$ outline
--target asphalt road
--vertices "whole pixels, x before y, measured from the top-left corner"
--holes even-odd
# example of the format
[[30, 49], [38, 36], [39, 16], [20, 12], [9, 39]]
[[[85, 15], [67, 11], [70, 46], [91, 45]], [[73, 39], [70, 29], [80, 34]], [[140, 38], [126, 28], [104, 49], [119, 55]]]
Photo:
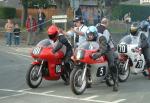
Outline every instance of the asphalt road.
[[141, 74], [135, 75], [131, 74], [127, 82], [119, 84], [119, 91], [117, 92], [113, 92], [111, 87], [107, 87], [104, 83], [94, 83], [90, 89], [87, 89], [83, 95], [78, 96], [72, 93], [70, 86], [66, 86], [64, 85], [62, 80], [56, 81], [43, 81], [39, 88], [35, 89], [32, 89], [28, 87], [25, 80], [25, 76], [28, 68], [32, 60], [30, 56], [29, 57], [29, 52], [30, 48], [26, 48], [6, 47], [5, 46], [0, 44], [0, 103], [61, 103], [113, 103], [150, 103], [149, 101], [150, 95], [150, 81]]

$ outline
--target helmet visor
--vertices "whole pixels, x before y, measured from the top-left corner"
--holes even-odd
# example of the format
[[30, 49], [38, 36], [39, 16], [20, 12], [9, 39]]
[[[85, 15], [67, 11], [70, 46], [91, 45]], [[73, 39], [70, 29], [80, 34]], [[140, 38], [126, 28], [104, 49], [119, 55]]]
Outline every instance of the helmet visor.
[[56, 38], [57, 34], [52, 34], [54, 35], [48, 35], [49, 39], [53, 39]]

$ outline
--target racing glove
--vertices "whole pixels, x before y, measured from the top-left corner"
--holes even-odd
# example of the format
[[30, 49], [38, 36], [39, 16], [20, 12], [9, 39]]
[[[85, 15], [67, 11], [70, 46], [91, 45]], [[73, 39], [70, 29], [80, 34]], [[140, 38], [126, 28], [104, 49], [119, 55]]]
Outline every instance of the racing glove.
[[101, 55], [101, 53], [95, 53], [91, 55], [91, 58], [95, 60], [99, 58]]

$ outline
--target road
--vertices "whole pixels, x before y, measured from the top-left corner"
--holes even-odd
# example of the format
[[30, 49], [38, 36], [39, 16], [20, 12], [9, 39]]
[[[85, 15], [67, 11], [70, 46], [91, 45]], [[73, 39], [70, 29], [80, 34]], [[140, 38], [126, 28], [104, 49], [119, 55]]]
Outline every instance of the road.
[[150, 93], [149, 86], [150, 88], [150, 80], [146, 79], [142, 74], [135, 75], [131, 74], [127, 82], [119, 84], [119, 91], [117, 92], [113, 92], [111, 87], [107, 87], [104, 83], [94, 83], [90, 89], [87, 89], [83, 95], [78, 96], [72, 93], [70, 86], [66, 86], [64, 85], [62, 80], [56, 81], [43, 81], [39, 88], [35, 89], [32, 89], [28, 87], [25, 80], [25, 76], [28, 68], [32, 60], [30, 56], [29, 55], [30, 48], [24, 47], [26, 48], [7, 47], [3, 45], [0, 45], [0, 103], [61, 103], [113, 103], [149, 103]]

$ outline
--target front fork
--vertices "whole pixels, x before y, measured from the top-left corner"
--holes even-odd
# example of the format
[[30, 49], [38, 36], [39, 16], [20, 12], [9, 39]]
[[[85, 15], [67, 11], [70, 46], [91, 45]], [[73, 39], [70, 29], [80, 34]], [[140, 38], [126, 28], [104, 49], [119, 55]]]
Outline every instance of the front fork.
[[38, 75], [36, 76], [39, 76], [43, 66], [44, 61], [43, 59], [40, 65], [40, 68], [38, 72]]
[[129, 58], [128, 58], [125, 64], [125, 70], [124, 68], [125, 72], [128, 68], [129, 62]]
[[82, 79], [82, 83], [85, 79], [87, 70], [87, 64], [85, 64], [85, 66], [83, 70]]

